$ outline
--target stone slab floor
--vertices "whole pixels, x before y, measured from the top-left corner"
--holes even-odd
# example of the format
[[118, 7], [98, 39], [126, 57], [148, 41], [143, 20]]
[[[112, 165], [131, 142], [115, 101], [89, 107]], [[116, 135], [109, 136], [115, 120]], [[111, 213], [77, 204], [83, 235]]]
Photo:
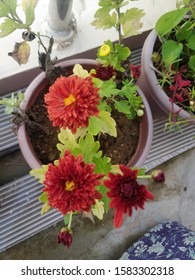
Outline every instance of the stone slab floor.
[[178, 221], [185, 226], [195, 231], [195, 172], [195, 148], [184, 153], [177, 157], [166, 162], [159, 167], [163, 169], [166, 175], [166, 181], [157, 185], [150, 182], [148, 186], [155, 196], [154, 200], [146, 203], [145, 210], [134, 211], [132, 218], [126, 218], [122, 227], [118, 229], [114, 229], [113, 224], [113, 211], [109, 212], [102, 221], [97, 221], [93, 222], [87, 218], [83, 218], [75, 221], [74, 230], [74, 242], [69, 250], [56, 242], [56, 235], [60, 228], [60, 223], [55, 225], [28, 239], [8, 249], [0, 254], [0, 260], [49, 260], [53, 259], [60, 260], [64, 259], [79, 260], [85, 259], [92, 260], [98, 259], [113, 260], [119, 259], [128, 247], [151, 228], [160, 222], [166, 220], [174, 220]]

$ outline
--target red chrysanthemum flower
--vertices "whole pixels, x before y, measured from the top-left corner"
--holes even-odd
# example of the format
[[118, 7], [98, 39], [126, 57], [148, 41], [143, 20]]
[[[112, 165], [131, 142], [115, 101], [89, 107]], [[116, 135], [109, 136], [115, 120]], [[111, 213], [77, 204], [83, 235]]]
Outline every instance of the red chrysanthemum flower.
[[133, 79], [138, 79], [140, 77], [141, 73], [141, 65], [135, 66], [132, 64], [130, 66], [131, 71], [131, 75]]
[[95, 187], [101, 184], [100, 180], [104, 175], [97, 174], [93, 173], [95, 165], [93, 164], [86, 164], [82, 159], [82, 154], [77, 157], [73, 156], [68, 150], [65, 153], [63, 158], [59, 159], [59, 162], [57, 166], [50, 164], [48, 166], [48, 170], [45, 175], [44, 186], [45, 184], [43, 191], [47, 193], [49, 205], [54, 208], [56, 208], [64, 215], [71, 211], [73, 212], [76, 211], [80, 212], [83, 211], [89, 211], [92, 205], [94, 205], [96, 199], [101, 199], [101, 193], [96, 190]]
[[119, 174], [115, 174], [109, 173], [109, 180], [104, 180], [104, 185], [111, 190], [106, 194], [110, 199], [111, 197], [110, 208], [115, 208], [114, 223], [115, 227], [121, 227], [123, 220], [123, 216], [126, 212], [131, 217], [133, 208], [137, 209], [139, 207], [144, 209], [144, 204], [147, 199], [154, 199], [153, 195], [148, 191], [145, 185], [140, 185], [137, 181], [137, 176], [138, 170], [133, 170], [123, 165], [120, 165], [120, 168], [123, 174], [123, 175]]
[[65, 128], [68, 127], [74, 134], [78, 127], [84, 127], [88, 126], [88, 120], [91, 115], [96, 116], [98, 115], [99, 111], [97, 107], [100, 97], [98, 92], [98, 88], [94, 87], [91, 77], [83, 78], [76, 76], [72, 76], [66, 77], [62, 76], [55, 81], [55, 83], [49, 88], [49, 92], [45, 96], [45, 101], [50, 119], [53, 123], [53, 125]]
[[64, 243], [62, 244], [68, 248], [69, 248], [72, 243], [73, 238], [72, 237], [72, 233], [69, 229], [64, 227], [65, 228], [62, 228], [60, 232], [59, 232], [57, 236], [58, 242], [59, 243]]
[[110, 65], [108, 66], [104, 66], [100, 64], [99, 64], [96, 69], [96, 73], [92, 74], [92, 76], [98, 78], [103, 81], [109, 80], [110, 79], [116, 74], [116, 70]]

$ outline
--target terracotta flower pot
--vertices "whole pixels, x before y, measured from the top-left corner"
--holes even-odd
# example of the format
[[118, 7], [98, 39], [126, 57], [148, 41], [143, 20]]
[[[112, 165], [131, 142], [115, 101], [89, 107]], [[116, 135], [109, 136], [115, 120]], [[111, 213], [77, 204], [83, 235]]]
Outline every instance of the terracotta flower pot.
[[[128, 165], [133, 166], [141, 167], [144, 163], [149, 153], [151, 147], [153, 134], [153, 121], [151, 111], [148, 103], [142, 91], [139, 89], [138, 91], [139, 95], [143, 97], [143, 102], [145, 107], [144, 111], [144, 115], [140, 125], [140, 134], [139, 138], [140, 140], [136, 151], [134, 155], [130, 161]], [[26, 125], [22, 124], [18, 131], [18, 139], [20, 148], [23, 155], [29, 166], [33, 169], [41, 167], [41, 163], [34, 151], [26, 130]], [[25, 95], [25, 99], [21, 106], [23, 110], [30, 108], [40, 93], [45, 87], [48, 83], [44, 73], [42, 73], [36, 77], [29, 86], [26, 90]], [[89, 70], [93, 67], [97, 65], [97, 63], [95, 60], [87, 59], [77, 59], [75, 60], [70, 60], [60, 63], [61, 66], [71, 70], [76, 63], [78, 63], [82, 65], [84, 69]]]
[[[154, 70], [153, 69], [152, 55], [156, 39], [157, 39], [157, 33], [153, 29], [149, 34], [144, 43], [142, 51], [141, 58], [142, 72], [139, 85], [143, 89], [145, 84], [147, 91], [148, 98], [152, 98], [159, 107], [167, 114], [168, 114], [172, 111], [177, 112], [179, 112], [179, 117], [183, 118], [184, 119], [191, 119], [192, 116], [186, 111], [182, 109], [177, 105], [172, 103], [167, 95], [164, 91], [159, 84]], [[191, 122], [195, 124], [195, 119]]]

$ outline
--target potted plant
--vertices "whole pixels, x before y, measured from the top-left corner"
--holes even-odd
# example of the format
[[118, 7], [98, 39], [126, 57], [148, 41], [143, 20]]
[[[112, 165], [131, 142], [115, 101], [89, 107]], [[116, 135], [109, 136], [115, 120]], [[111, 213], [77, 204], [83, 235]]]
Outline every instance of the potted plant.
[[[114, 225], [120, 228], [125, 213], [131, 216], [133, 208], [143, 208], [147, 199], [154, 199], [152, 195], [144, 184], [140, 183], [138, 179], [151, 178], [159, 183], [165, 180], [162, 170], [155, 171], [149, 175], [145, 175], [145, 170], [141, 167], [145, 160], [152, 142], [152, 121], [150, 109], [144, 96], [135, 83], [140, 74], [140, 66], [133, 66], [130, 61], [131, 50], [122, 44], [123, 37], [138, 33], [141, 26], [140, 20], [144, 11], [132, 8], [121, 14], [121, 8], [127, 4], [125, 0], [114, 1], [99, 1], [100, 8], [95, 15], [95, 19], [92, 24], [98, 27], [107, 28], [115, 27], [119, 35], [119, 41], [115, 43], [108, 40], [98, 49], [97, 60], [79, 60], [67, 61], [59, 65], [54, 64], [51, 58], [53, 39], [49, 38], [49, 48], [45, 47], [41, 39], [41, 35], [33, 32], [27, 26], [27, 31], [23, 33], [24, 41], [24, 48], [17, 49], [14, 54], [18, 59], [28, 50], [28, 40], [37, 38], [44, 52], [39, 52], [41, 69], [45, 71], [36, 78], [27, 89], [22, 103], [20, 103], [22, 96], [12, 97], [11, 101], [5, 98], [0, 102], [7, 105], [7, 111], [13, 112], [19, 122], [18, 137], [21, 149], [24, 153], [26, 160], [34, 158], [30, 164], [33, 169], [30, 173], [39, 179], [40, 183], [44, 185], [42, 194], [39, 199], [44, 204], [41, 213], [43, 214], [51, 208], [56, 208], [63, 214], [65, 226], [58, 233], [58, 241], [68, 247], [72, 244], [72, 230], [71, 225], [73, 216], [81, 214], [92, 215], [102, 219], [105, 212], [112, 208], [115, 208]], [[121, 162], [114, 154], [117, 149], [110, 148], [113, 142], [120, 146], [126, 155], [129, 151], [123, 147], [124, 134], [128, 131], [129, 124], [135, 121], [137, 129], [137, 134], [142, 143], [137, 145], [135, 151], [132, 155], [132, 159], [128, 158], [125, 162]], [[48, 142], [36, 156], [32, 136], [35, 135], [34, 140], [40, 140], [36, 146], [40, 146], [45, 138]], [[127, 128], [116, 124], [121, 120], [127, 120]], [[45, 163], [39, 157], [47, 152], [48, 156]], [[53, 140], [57, 148], [58, 154], [55, 154], [52, 146]], [[22, 0], [24, 11], [28, 2]], [[129, 23], [135, 21], [136, 25], [130, 28]], [[34, 15], [29, 5], [28, 14]], [[116, 141], [120, 134], [122, 143]], [[31, 129], [36, 129], [37, 133], [33, 131], [30, 136]]]
[[195, 36], [194, 32], [195, 18], [195, 6], [194, 1], [188, 0], [178, 1], [176, 9], [167, 13], [162, 15], [155, 24], [155, 28], [150, 32], [149, 36], [145, 40], [142, 52], [142, 74], [141, 81], [142, 85], [148, 87], [148, 93], [149, 97], [154, 99], [155, 101], [169, 116], [168, 124], [170, 125], [174, 124], [177, 125], [188, 122], [194, 124], [195, 120], [194, 116], [195, 110], [194, 72], [195, 70]]

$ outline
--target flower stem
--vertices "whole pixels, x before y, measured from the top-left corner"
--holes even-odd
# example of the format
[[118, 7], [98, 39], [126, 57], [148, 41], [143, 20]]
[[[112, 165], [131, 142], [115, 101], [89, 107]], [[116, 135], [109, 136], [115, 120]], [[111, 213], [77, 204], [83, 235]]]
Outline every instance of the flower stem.
[[71, 210], [70, 215], [70, 216], [67, 228], [68, 228], [70, 231], [71, 227], [73, 212]]
[[117, 7], [118, 5], [117, 9], [118, 21], [117, 25], [118, 37], [118, 43], [121, 44], [122, 40], [121, 28], [120, 19], [120, 9], [119, 5], [118, 0], [117, 1]]
[[138, 175], [137, 178], [140, 179], [151, 179], [153, 177], [150, 175]]

